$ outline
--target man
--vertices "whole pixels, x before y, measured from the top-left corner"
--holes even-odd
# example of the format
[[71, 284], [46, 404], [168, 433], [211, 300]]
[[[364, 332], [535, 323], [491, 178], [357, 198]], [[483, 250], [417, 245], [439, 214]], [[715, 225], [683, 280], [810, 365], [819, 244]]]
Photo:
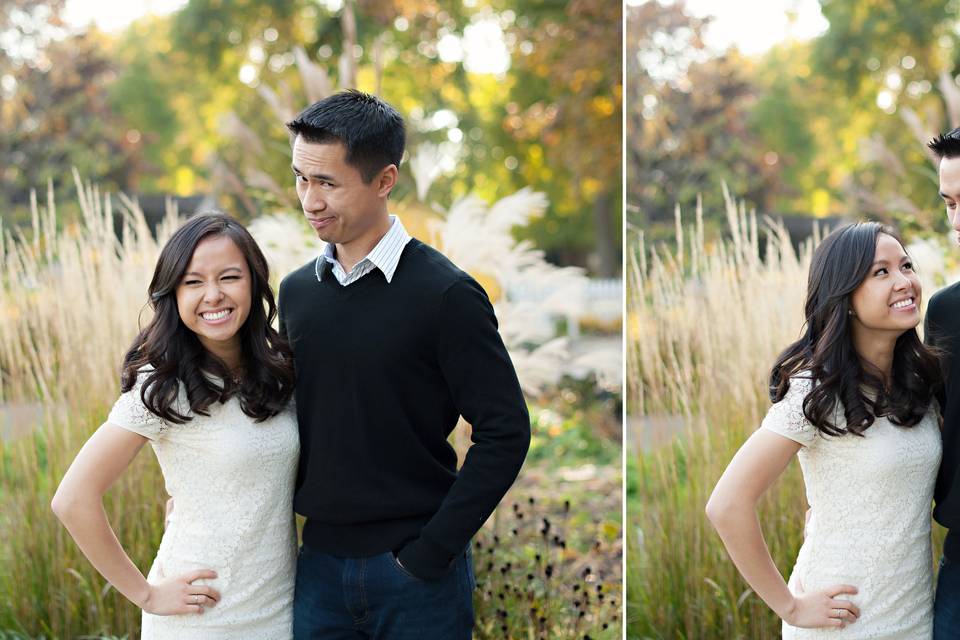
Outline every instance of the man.
[[[925, 340], [942, 351], [941, 367], [945, 382], [940, 401], [943, 418], [942, 433], [943, 455], [935, 489], [935, 508], [933, 514], [936, 521], [948, 529], [940, 565], [934, 605], [934, 639], [941, 640], [960, 638], [960, 472], [960, 368], [960, 358], [954, 357], [960, 344], [960, 283], [955, 283], [934, 294], [930, 300], [925, 321]], [[960, 137], [960, 127], [933, 139], [928, 145], [939, 158], [939, 192], [945, 203], [948, 221], [960, 238]]]
[[[349, 90], [312, 104], [287, 125], [293, 137], [292, 168], [304, 215], [326, 246], [321, 255], [283, 279], [279, 295], [281, 329], [294, 351], [301, 452], [294, 506], [306, 519], [296, 578], [295, 638], [417, 640], [470, 638], [473, 624], [470, 541], [518, 475], [529, 444], [530, 428], [526, 405], [487, 296], [478, 283], [435, 250], [408, 236], [399, 219], [388, 214], [387, 200], [396, 183], [405, 141], [404, 121], [391, 106], [371, 95]], [[458, 474], [456, 453], [446, 440], [461, 416], [471, 424], [473, 443]]]

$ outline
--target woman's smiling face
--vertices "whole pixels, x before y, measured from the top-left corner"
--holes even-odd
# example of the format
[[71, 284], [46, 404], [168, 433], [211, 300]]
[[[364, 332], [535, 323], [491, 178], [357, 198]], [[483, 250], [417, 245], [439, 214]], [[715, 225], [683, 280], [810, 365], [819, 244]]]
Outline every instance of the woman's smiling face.
[[913, 268], [912, 261], [898, 241], [886, 233], [878, 234], [874, 262], [867, 276], [851, 296], [854, 326], [859, 329], [895, 332], [899, 334], [916, 327], [920, 321], [921, 284]]
[[206, 349], [222, 359], [228, 354], [236, 352], [240, 345], [239, 331], [249, 315], [252, 297], [249, 267], [241, 251], [227, 235], [216, 235], [205, 238], [198, 243], [184, 274], [176, 290], [176, 298], [179, 315], [185, 326], [197, 335], [201, 343]]

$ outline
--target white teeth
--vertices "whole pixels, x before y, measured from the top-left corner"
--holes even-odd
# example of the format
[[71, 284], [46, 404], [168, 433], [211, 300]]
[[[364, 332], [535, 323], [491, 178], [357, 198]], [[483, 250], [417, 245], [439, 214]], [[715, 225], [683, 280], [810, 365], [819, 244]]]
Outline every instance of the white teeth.
[[894, 304], [893, 307], [898, 309], [907, 307], [913, 304], [913, 298], [908, 298], [910, 299], [903, 300]]
[[231, 312], [228, 310], [224, 310], [219, 312], [213, 313], [205, 313], [201, 314], [204, 319], [207, 320], [213, 321], [221, 319], [227, 316]]

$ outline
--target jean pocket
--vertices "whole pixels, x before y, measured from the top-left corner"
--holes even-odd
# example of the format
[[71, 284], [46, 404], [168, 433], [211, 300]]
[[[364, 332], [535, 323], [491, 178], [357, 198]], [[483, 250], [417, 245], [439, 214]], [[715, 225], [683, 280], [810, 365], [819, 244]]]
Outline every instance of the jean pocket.
[[393, 567], [402, 575], [411, 580], [422, 582], [422, 579], [418, 578], [402, 565], [396, 553], [392, 551], [386, 553], [387, 554]]
[[466, 567], [466, 571], [468, 579], [468, 584], [470, 592], [473, 592], [476, 588], [476, 581], [471, 548], [468, 546], [464, 553], [464, 562]]

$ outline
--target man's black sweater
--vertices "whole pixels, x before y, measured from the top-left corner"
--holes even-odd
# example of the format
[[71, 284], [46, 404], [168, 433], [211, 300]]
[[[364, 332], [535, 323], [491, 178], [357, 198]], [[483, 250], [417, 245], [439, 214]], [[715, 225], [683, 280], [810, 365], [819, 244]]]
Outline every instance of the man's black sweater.
[[[490, 515], [519, 472], [529, 444], [530, 424], [525, 401], [509, 357], [498, 332], [493, 309], [480, 284], [432, 248], [412, 238], [404, 249], [390, 284], [378, 268], [344, 288], [328, 269], [318, 282], [314, 260], [287, 276], [279, 286], [280, 328], [293, 346], [297, 379], [296, 396], [301, 448], [294, 503], [295, 510], [306, 517], [303, 542], [316, 550], [340, 557], [363, 557], [395, 550], [404, 566], [420, 578], [439, 579]], [[461, 415], [472, 427], [472, 445], [458, 474], [456, 453], [447, 440]]]
[[941, 368], [944, 378], [943, 394], [938, 395], [943, 416], [942, 435], [943, 453], [934, 493], [935, 507], [933, 513], [934, 519], [949, 530], [944, 545], [944, 555], [952, 561], [960, 561], [960, 357], [956, 357], [960, 351], [960, 282], [938, 291], [930, 300], [925, 320], [925, 342], [942, 351]]

